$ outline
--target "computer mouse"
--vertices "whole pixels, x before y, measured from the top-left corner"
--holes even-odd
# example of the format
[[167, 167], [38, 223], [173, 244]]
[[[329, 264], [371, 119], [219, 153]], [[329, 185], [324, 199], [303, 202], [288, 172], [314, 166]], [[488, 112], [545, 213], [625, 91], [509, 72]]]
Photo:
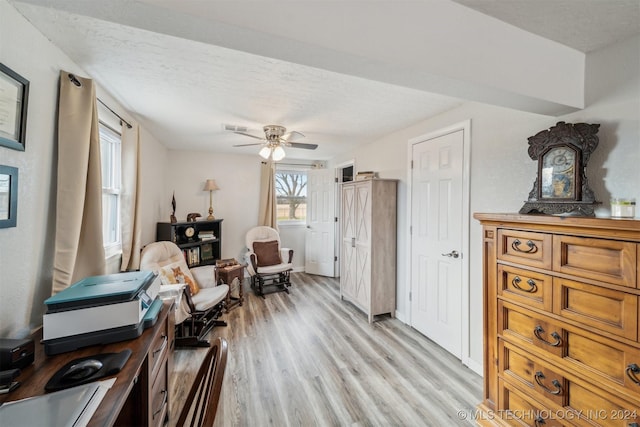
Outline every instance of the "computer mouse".
[[101, 361], [94, 359], [87, 359], [79, 362], [70, 366], [67, 370], [62, 376], [62, 379], [66, 381], [74, 381], [81, 380], [90, 376], [102, 368], [103, 364]]

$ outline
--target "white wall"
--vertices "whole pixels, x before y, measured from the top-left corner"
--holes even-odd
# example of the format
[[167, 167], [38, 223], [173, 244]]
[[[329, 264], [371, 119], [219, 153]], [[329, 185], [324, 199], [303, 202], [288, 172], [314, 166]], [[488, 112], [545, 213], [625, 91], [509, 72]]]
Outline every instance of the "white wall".
[[[59, 74], [61, 69], [84, 76], [88, 75], [41, 34], [5, 0], [0, 0], [0, 62], [30, 81], [26, 138], [26, 150], [22, 152], [0, 147], [0, 164], [17, 167], [19, 175], [17, 227], [0, 229], [0, 337], [23, 337], [42, 324], [43, 301], [51, 295], [55, 232], [57, 133], [57, 109]], [[155, 239], [155, 222], [158, 211], [158, 192], [164, 192], [163, 174], [166, 164], [166, 149], [142, 128], [141, 132], [143, 187], [143, 201], [142, 214], [153, 221], [153, 232], [148, 222], [144, 221], [143, 240], [150, 241]], [[132, 120], [121, 107], [106, 93], [98, 88], [98, 96], [127, 120]]]
[[[610, 207], [608, 201], [611, 195], [640, 198], [640, 120], [640, 36], [588, 55], [586, 86], [589, 104], [584, 110], [563, 117], [550, 117], [476, 103], [467, 103], [458, 108], [381, 138], [352, 152], [336, 157], [331, 163], [336, 164], [355, 158], [356, 170], [376, 170], [381, 178], [399, 178], [398, 211], [398, 235], [397, 316], [406, 322], [410, 321], [408, 294], [410, 287], [406, 261], [408, 256], [407, 185], [408, 174], [407, 161], [408, 140], [471, 118], [471, 212], [517, 212], [527, 198], [536, 174], [536, 165], [527, 154], [528, 145], [527, 138], [554, 125], [559, 121], [600, 123], [600, 144], [589, 161], [588, 178], [598, 200], [603, 202], [602, 208], [597, 211], [598, 216], [608, 216]], [[472, 219], [470, 225], [470, 354], [466, 355], [478, 366], [482, 366], [482, 298], [481, 231], [479, 223]]]

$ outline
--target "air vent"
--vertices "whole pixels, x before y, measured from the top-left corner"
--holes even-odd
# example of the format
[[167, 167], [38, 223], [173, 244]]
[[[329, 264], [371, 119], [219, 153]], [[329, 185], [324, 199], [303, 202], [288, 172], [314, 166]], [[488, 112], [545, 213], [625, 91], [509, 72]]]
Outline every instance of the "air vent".
[[239, 126], [227, 124], [223, 124], [222, 126], [223, 130], [227, 131], [236, 132], [247, 132], [248, 130], [249, 129], [245, 126]]

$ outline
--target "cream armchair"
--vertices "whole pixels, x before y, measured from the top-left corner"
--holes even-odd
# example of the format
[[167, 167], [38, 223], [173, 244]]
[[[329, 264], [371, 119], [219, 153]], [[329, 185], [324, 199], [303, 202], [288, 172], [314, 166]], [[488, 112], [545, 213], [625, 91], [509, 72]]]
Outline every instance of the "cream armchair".
[[251, 280], [251, 286], [256, 292], [256, 293], [264, 298], [265, 287], [271, 287], [270, 291], [282, 291], [289, 292], [288, 287], [291, 287], [290, 278], [290, 274], [292, 267], [293, 250], [286, 248], [281, 248], [279, 234], [275, 229], [265, 226], [259, 226], [251, 229], [246, 235], [246, 242], [248, 263], [247, 267]]
[[177, 289], [182, 288], [182, 298], [177, 298], [178, 304], [176, 311], [176, 345], [185, 346], [210, 346], [205, 337], [214, 326], [226, 326], [226, 322], [218, 320], [222, 313], [229, 288], [227, 284], [217, 284], [217, 278], [215, 266], [211, 265], [188, 268], [181, 250], [176, 244], [168, 241], [162, 241], [149, 244], [142, 249], [140, 269], [153, 271], [159, 275], [162, 281], [161, 293], [175, 293]]

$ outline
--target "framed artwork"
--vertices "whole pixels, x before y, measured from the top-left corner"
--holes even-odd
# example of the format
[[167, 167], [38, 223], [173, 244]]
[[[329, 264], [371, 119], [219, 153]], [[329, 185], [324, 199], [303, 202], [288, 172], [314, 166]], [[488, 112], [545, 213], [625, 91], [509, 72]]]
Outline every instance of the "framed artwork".
[[0, 146], [6, 147], [21, 151], [25, 151], [25, 141], [29, 85], [29, 81], [25, 79], [0, 62]]
[[18, 185], [18, 169], [14, 167], [0, 165], [0, 228], [4, 228], [15, 227], [17, 223]]

